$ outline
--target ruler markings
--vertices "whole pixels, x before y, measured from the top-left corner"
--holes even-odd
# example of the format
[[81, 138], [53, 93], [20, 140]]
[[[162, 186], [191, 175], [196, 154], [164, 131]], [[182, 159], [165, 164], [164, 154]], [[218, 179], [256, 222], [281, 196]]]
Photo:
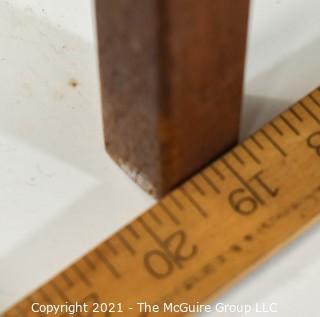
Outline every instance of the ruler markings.
[[257, 234], [257, 235], [261, 235], [268, 231], [272, 230], [275, 225], [281, 220], [285, 221], [287, 219], [286, 217], [290, 214], [297, 212], [302, 205], [306, 203], [306, 201], [310, 201], [317, 202], [320, 198], [320, 186], [318, 186], [310, 193], [309, 193], [299, 201], [296, 201], [292, 203], [285, 209], [284, 210], [280, 209], [280, 211], [259, 223], [255, 230]]
[[83, 258], [84, 262], [91, 270], [95, 270], [96, 268], [95, 264], [93, 263], [89, 257], [89, 253], [87, 256], [86, 254]]
[[278, 127], [274, 121], [272, 121], [271, 120], [270, 125], [279, 135], [283, 136], [283, 131]]
[[221, 171], [219, 170], [217, 166], [213, 163], [214, 164], [212, 164], [208, 167], [211, 168], [221, 180], [225, 180], [225, 178]]
[[91, 286], [91, 283], [87, 277], [77, 264], [75, 264], [72, 266], [72, 270], [73, 269], [75, 273], [86, 286]]
[[131, 234], [134, 238], [139, 239], [140, 239], [140, 235], [138, 233], [135, 229], [133, 225], [134, 224], [128, 224], [126, 227], [127, 229]]
[[200, 175], [205, 181], [213, 190], [215, 192], [218, 194], [222, 193], [221, 192], [220, 190], [212, 180], [206, 175], [205, 171], [201, 172], [200, 172], [199, 176]]
[[259, 149], [263, 150], [264, 148], [257, 138], [256, 137], [255, 135], [251, 135], [250, 138], [250, 139]]
[[159, 205], [168, 217], [175, 225], [179, 225], [181, 224], [179, 220], [174, 214], [165, 204], [163, 200], [161, 201], [159, 201]]
[[172, 261], [172, 262], [176, 264], [177, 267], [181, 269], [182, 267], [181, 263], [175, 259], [175, 257], [169, 252], [168, 251], [166, 246], [162, 240], [161, 240], [157, 234], [152, 228], [153, 227], [149, 226], [144, 220], [142, 215], [141, 217], [138, 218], [138, 220], [141, 224], [145, 230], [149, 235], [164, 251], [167, 255]]
[[[128, 258], [127, 251], [117, 247], [118, 255], [115, 264], [109, 260], [102, 247], [98, 247], [57, 277], [35, 292], [48, 303], [59, 302], [57, 298], [70, 302], [67, 297], [74, 301], [89, 297], [87, 286], [91, 283], [90, 289], [103, 301], [112, 299], [126, 302], [128, 295], [134, 299], [136, 294], [128, 292], [118, 293], [124, 288], [133, 286], [141, 281], [141, 294], [145, 294], [148, 301], [160, 300], [168, 295], [168, 299], [182, 299], [197, 286], [204, 289], [206, 294], [214, 294], [234, 279], [234, 275], [222, 269], [224, 265], [235, 265], [237, 275], [245, 271], [281, 244], [295, 232], [304, 226], [319, 214], [316, 208], [320, 202], [319, 172], [317, 168], [320, 158], [306, 153], [293, 152], [292, 146], [286, 150], [286, 144], [292, 144], [292, 133], [286, 129], [282, 131], [283, 135], [279, 144], [273, 131], [269, 131], [267, 125], [267, 129], [263, 128], [240, 145], [241, 158], [250, 169], [242, 168], [233, 160], [231, 152], [209, 167], [214, 173], [206, 174], [206, 168], [201, 172], [194, 178], [166, 197], [172, 201], [162, 200], [157, 205], [170, 217], [166, 209], [175, 217], [176, 215], [169, 207], [179, 210], [187, 210], [191, 206], [204, 218], [208, 217], [206, 210], [226, 209], [225, 198], [229, 197], [229, 212], [222, 214], [218, 221], [213, 216], [201, 223], [193, 213], [185, 213], [186, 225], [182, 216], [179, 220], [182, 226], [177, 229], [170, 223], [164, 220], [160, 233], [153, 228], [163, 220], [157, 214], [157, 208], [149, 210], [110, 239], [118, 246], [115, 239], [129, 235], [136, 239], [140, 238], [141, 227], [151, 239], [142, 239], [141, 252], [145, 262], [139, 257]], [[309, 104], [298, 104], [276, 118], [282, 128], [284, 123], [297, 139], [296, 149], [307, 152], [307, 144], [310, 150], [318, 153], [318, 140], [315, 136], [308, 144], [310, 138], [320, 132], [315, 130], [312, 120], [306, 120], [308, 114], [316, 123], [320, 120], [312, 110], [315, 106], [309, 99]], [[249, 230], [239, 225], [234, 235], [234, 240], [223, 244], [224, 232], [232, 233], [239, 215], [233, 204], [237, 205], [243, 201], [250, 203], [251, 199], [256, 202], [258, 207], [253, 211], [263, 216], [247, 218]], [[32, 299], [31, 295], [1, 316], [20, 317], [31, 317], [26, 306]], [[93, 273], [80, 270], [88, 282], [76, 284], [67, 273], [81, 267], [81, 263], [87, 265], [91, 270], [96, 269], [96, 279], [90, 278]], [[301, 157], [301, 168], [307, 167], [306, 173], [315, 172], [304, 184], [293, 184], [295, 179], [294, 164], [298, 164]], [[271, 194], [279, 190], [284, 195], [269, 195], [276, 203], [269, 209], [269, 200], [264, 201], [259, 194], [263, 187]], [[215, 196], [216, 192], [215, 188], [220, 191], [214, 180], [226, 180], [227, 195]], [[256, 155], [256, 149], [272, 152], [274, 147], [287, 160], [281, 160], [279, 156]], [[301, 195], [294, 196], [295, 201], [285, 201], [290, 196], [288, 190], [300, 185]], [[201, 199], [194, 183], [201, 189], [205, 188], [205, 195], [211, 199]], [[289, 180], [283, 188], [277, 183], [281, 174]], [[263, 168], [252, 177], [254, 163], [263, 164]], [[188, 262], [199, 250], [203, 252], [201, 260]], [[73, 291], [65, 288], [64, 283], [68, 284], [68, 277], [74, 284]], [[107, 295], [101, 291], [107, 286], [116, 293]], [[231, 187], [235, 178], [241, 185], [241, 189]], [[119, 263], [127, 268], [122, 275], [118, 269]], [[211, 247], [216, 238], [219, 244], [222, 248]], [[138, 312], [127, 312], [129, 316], [138, 316]], [[302, 130], [295, 125], [305, 121]], [[140, 276], [129, 273], [139, 269]], [[170, 286], [168, 293], [164, 295], [162, 290]], [[182, 274], [175, 274], [176, 269], [183, 269]], [[208, 233], [216, 230], [214, 238]], [[298, 156], [291, 159], [291, 151]], [[118, 278], [123, 278], [122, 283], [116, 282]], [[317, 184], [316, 191], [309, 192]], [[94, 260], [89, 258], [90, 254], [94, 255]], [[155, 276], [158, 269], [159, 274], [164, 276]], [[278, 168], [280, 174], [275, 178]], [[213, 191], [207, 191], [208, 185]], [[210, 252], [204, 248], [210, 246]], [[46, 286], [49, 294], [43, 290]], [[204, 299], [200, 292], [200, 301]], [[148, 225], [153, 220], [156, 224]], [[151, 247], [156, 242], [157, 248]], [[247, 155], [251, 157], [252, 161], [247, 159]], [[64, 287], [60, 289], [60, 281]], [[206, 281], [212, 275], [213, 279]], [[23, 309], [20, 314], [18, 308]]]
[[[208, 262], [203, 266], [202, 265], [202, 270], [207, 274], [218, 274], [219, 270], [227, 263], [228, 257], [225, 251], [215, 256]], [[194, 279], [190, 279], [189, 277], [189, 281], [185, 282], [183, 286], [185, 288], [190, 291], [194, 286], [195, 282], [191, 281]], [[199, 282], [196, 280], [195, 278], [196, 282]], [[217, 288], [215, 288], [216, 292]]]
[[290, 108], [289, 110], [291, 113], [298, 121], [303, 122], [303, 119], [297, 112], [294, 108], [295, 107]]
[[114, 245], [113, 244], [111, 240], [112, 239], [109, 239], [105, 241], [104, 244], [108, 249], [109, 250], [110, 250], [113, 255], [118, 255], [118, 251]]
[[[219, 268], [215, 267], [214, 266], [214, 270], [210, 265], [208, 270], [208, 263], [204, 267], [206, 272], [217, 274], [218, 273], [217, 268], [218, 270], [222, 266], [227, 263], [230, 258], [227, 254], [233, 254], [234, 256], [238, 256], [244, 251], [249, 249], [248, 244], [253, 242], [255, 240], [255, 236], [261, 235], [265, 235], [268, 231], [272, 230], [275, 225], [281, 220], [286, 220], [286, 216], [291, 212], [298, 208], [299, 204], [295, 203], [295, 207], [293, 209], [291, 205], [291, 207], [284, 211], [280, 210], [276, 215], [271, 216], [265, 220], [259, 222], [257, 226], [254, 230], [257, 234], [249, 233], [245, 234], [242, 239], [230, 244], [228, 249], [215, 257], [219, 263], [220, 267]], [[306, 198], [313, 200], [315, 199], [314, 193], [316, 191], [320, 193], [320, 185], [315, 190], [312, 195], [307, 194]], [[261, 256], [259, 253], [255, 259], [255, 261], [261, 260]], [[186, 286], [190, 290], [194, 286], [190, 283]], [[216, 291], [220, 289], [219, 286], [213, 290]], [[304, 199], [302, 199], [303, 203], [304, 203]], [[243, 244], [245, 241], [245, 245]]]
[[285, 114], [280, 114], [280, 116], [279, 116], [281, 120], [285, 123], [292, 132], [297, 135], [300, 135], [300, 133], [291, 123], [284, 115]]
[[251, 234], [246, 234], [243, 238], [244, 241], [248, 242], [252, 242], [254, 240], [254, 236]]
[[156, 211], [155, 210], [151, 208], [150, 210], [149, 208], [149, 214], [150, 216], [154, 221], [155, 222], [159, 225], [162, 225], [163, 224], [161, 220], [156, 213]]
[[174, 191], [173, 193], [172, 191], [172, 193], [167, 196], [172, 200], [172, 202], [179, 208], [177, 209], [184, 210], [184, 207], [182, 203], [177, 198]]
[[117, 235], [117, 236], [119, 240], [125, 248], [131, 255], [135, 255], [136, 253], [135, 249], [132, 246], [128, 240], [119, 232]]
[[118, 279], [122, 277], [113, 265], [105, 255], [97, 248], [93, 251], [95, 252], [97, 256], [100, 260], [111, 273], [114, 277]]
[[237, 162], [241, 164], [242, 165], [246, 164], [245, 163], [238, 153], [237, 154], [236, 148], [230, 152]]
[[238, 253], [243, 251], [243, 247], [242, 249], [241, 245], [237, 244], [233, 244], [232, 246], [231, 244], [230, 250], [233, 252]]
[[273, 146], [284, 158], [285, 156], [286, 158], [287, 154], [281, 146], [263, 129], [265, 128], [262, 128], [259, 130], [263, 135]]
[[62, 300], [64, 302], [68, 302], [70, 301], [65, 293], [58, 285], [54, 280], [51, 280], [50, 283], [52, 288], [55, 292]]
[[39, 289], [38, 288], [38, 292], [42, 298], [46, 301], [46, 303], [52, 304], [53, 303], [51, 298], [50, 297], [44, 289], [43, 287]]
[[61, 276], [64, 281], [68, 287], [73, 287], [74, 285], [73, 281], [71, 279], [68, 275], [66, 271], [65, 271], [61, 273]]
[[[214, 274], [214, 275], [218, 274], [220, 270], [224, 267], [233, 256], [238, 256], [243, 251], [248, 249], [250, 247], [247, 247], [248, 243], [244, 246], [242, 241], [230, 244], [228, 248], [217, 255], [214, 256], [212, 260], [210, 260], [199, 269], [207, 274]], [[191, 290], [199, 280], [198, 278], [189, 278], [183, 284], [182, 288], [184, 289]], [[253, 242], [253, 235], [250, 233], [245, 236], [249, 238], [249, 242]], [[222, 288], [218, 286], [218, 287], [214, 288], [214, 292], [218, 292]], [[176, 287], [174, 292], [180, 292], [179, 287]], [[248, 242], [248, 241], [243, 238], [244, 242]], [[171, 296], [166, 296], [163, 298], [170, 297]]]
[[196, 190], [200, 195], [205, 196], [206, 193], [205, 192], [200, 185], [196, 182], [195, 178], [192, 178], [190, 181], [190, 183]]
[[309, 97], [313, 102], [316, 106], [320, 108], [320, 103], [314, 96], [310, 94]]
[[187, 189], [183, 186], [180, 189], [180, 191], [188, 200], [195, 208], [202, 217], [206, 218], [208, 216], [207, 214], [195, 199], [188, 193]]
[[261, 162], [258, 158], [245, 143], [244, 141], [243, 143], [240, 144], [242, 145], [240, 145], [243, 149], [256, 163], [260, 165], [261, 163]]
[[215, 257], [218, 262], [222, 264], [226, 263], [227, 259], [225, 255], [221, 254]]
[[227, 168], [235, 177], [252, 195], [255, 199], [263, 205], [264, 205], [265, 202], [264, 201], [258, 194], [248, 183], [232, 166], [229, 162], [228, 162], [226, 157], [223, 157], [221, 160]]
[[316, 123], [320, 124], [320, 119], [311, 111], [313, 110], [310, 110], [304, 102], [305, 101], [301, 100], [300, 103], [301, 106]]

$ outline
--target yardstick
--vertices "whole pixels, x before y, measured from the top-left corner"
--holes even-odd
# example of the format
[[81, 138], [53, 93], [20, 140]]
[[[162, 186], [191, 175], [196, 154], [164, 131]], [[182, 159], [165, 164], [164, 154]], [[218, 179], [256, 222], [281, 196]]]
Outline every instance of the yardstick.
[[[89, 312], [75, 315], [80, 316], [107, 316], [112, 315], [135, 316], [160, 316], [183, 315], [183, 312], [140, 312], [138, 303], [156, 304], [163, 308], [164, 303], [196, 305], [215, 296], [317, 220], [320, 214], [320, 88], [318, 88], [218, 160], [204, 169], [161, 200], [157, 204], [78, 261], [4, 313], [2, 317], [25, 317], [43, 315], [32, 311], [32, 305], [37, 302], [36, 310], [40, 305], [74, 303], [85, 303], [90, 307]], [[65, 311], [56, 316], [69, 316]], [[106, 309], [116, 311], [107, 313]]]

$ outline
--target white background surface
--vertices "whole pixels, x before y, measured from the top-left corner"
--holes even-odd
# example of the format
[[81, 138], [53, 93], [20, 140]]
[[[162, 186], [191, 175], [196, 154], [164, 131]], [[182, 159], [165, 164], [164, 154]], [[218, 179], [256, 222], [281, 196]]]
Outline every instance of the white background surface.
[[[91, 4], [90, 0], [1, 0], [0, 5], [0, 283], [0, 312], [66, 266], [151, 205], [153, 200], [128, 179], [104, 152]], [[292, 103], [320, 84], [320, 2], [316, 0], [253, 0], [247, 68], [242, 135], [246, 136]], [[318, 225], [226, 294], [220, 301], [236, 304], [253, 304], [257, 302], [278, 303], [279, 316], [297, 317], [304, 316], [319, 316], [320, 270], [320, 237]], [[78, 82], [77, 88], [70, 85], [70, 80]]]

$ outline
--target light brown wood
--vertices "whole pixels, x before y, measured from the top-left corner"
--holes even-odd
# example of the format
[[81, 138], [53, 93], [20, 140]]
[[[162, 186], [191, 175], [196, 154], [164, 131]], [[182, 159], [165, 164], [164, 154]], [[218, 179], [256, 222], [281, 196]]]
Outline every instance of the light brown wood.
[[[220, 159], [200, 172], [145, 213], [49, 282], [28, 296], [1, 316], [6, 317], [29, 317], [38, 315], [29, 311], [32, 302], [61, 304], [78, 302], [122, 303], [125, 317], [182, 315], [184, 314], [158, 313], [143, 314], [137, 311], [137, 302], [163, 305], [164, 301], [178, 304], [184, 302], [192, 304], [205, 301], [217, 295], [317, 220], [320, 214], [320, 90], [317, 89]], [[106, 316], [98, 313], [89, 316]]]
[[113, 159], [145, 190], [158, 197], [162, 196], [215, 158], [228, 150], [238, 142], [246, 43], [249, 6], [249, 0], [137, 0], [96, 0], [97, 26], [105, 136], [106, 149]]

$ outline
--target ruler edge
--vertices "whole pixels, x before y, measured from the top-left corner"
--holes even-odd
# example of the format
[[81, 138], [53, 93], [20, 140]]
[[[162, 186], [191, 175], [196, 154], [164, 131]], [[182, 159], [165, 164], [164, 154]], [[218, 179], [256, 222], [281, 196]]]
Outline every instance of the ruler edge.
[[[55, 273], [48, 279], [41, 283], [41, 285], [28, 291], [19, 299], [0, 312], [0, 317], [10, 317], [9, 312], [22, 302], [26, 301], [29, 295], [31, 295], [48, 283], [62, 274], [66, 270], [80, 261], [88, 254], [92, 252], [104, 243], [124, 230], [131, 224], [137, 221], [166, 198], [195, 177], [202, 171], [204, 171], [212, 165], [226, 157], [231, 151], [238, 148], [247, 140], [258, 133], [281, 115], [282, 115], [290, 111], [290, 109], [296, 106], [305, 99], [316, 92], [320, 92], [320, 86], [318, 86], [288, 107], [285, 110], [281, 111], [270, 120], [244, 138], [236, 145], [228, 150], [217, 158], [212, 160], [197, 171], [187, 179], [178, 185], [167, 194], [158, 200], [149, 207], [141, 212], [140, 214], [127, 222], [117, 229], [116, 230], [87, 251], [85, 251], [78, 257], [73, 260], [62, 269]], [[226, 293], [227, 290], [232, 288], [248, 276], [252, 272], [257, 271], [270, 261], [274, 256], [278, 255], [292, 244], [296, 240], [301, 237], [310, 229], [320, 222], [320, 214], [315, 216], [280, 243], [276, 244], [273, 248], [264, 255], [255, 260], [244, 269], [240, 271], [236, 276], [219, 288], [213, 291], [215, 293], [208, 297], [201, 302], [206, 303], [211, 302]], [[194, 315], [194, 313], [185, 313], [184, 316], [189, 316]]]

